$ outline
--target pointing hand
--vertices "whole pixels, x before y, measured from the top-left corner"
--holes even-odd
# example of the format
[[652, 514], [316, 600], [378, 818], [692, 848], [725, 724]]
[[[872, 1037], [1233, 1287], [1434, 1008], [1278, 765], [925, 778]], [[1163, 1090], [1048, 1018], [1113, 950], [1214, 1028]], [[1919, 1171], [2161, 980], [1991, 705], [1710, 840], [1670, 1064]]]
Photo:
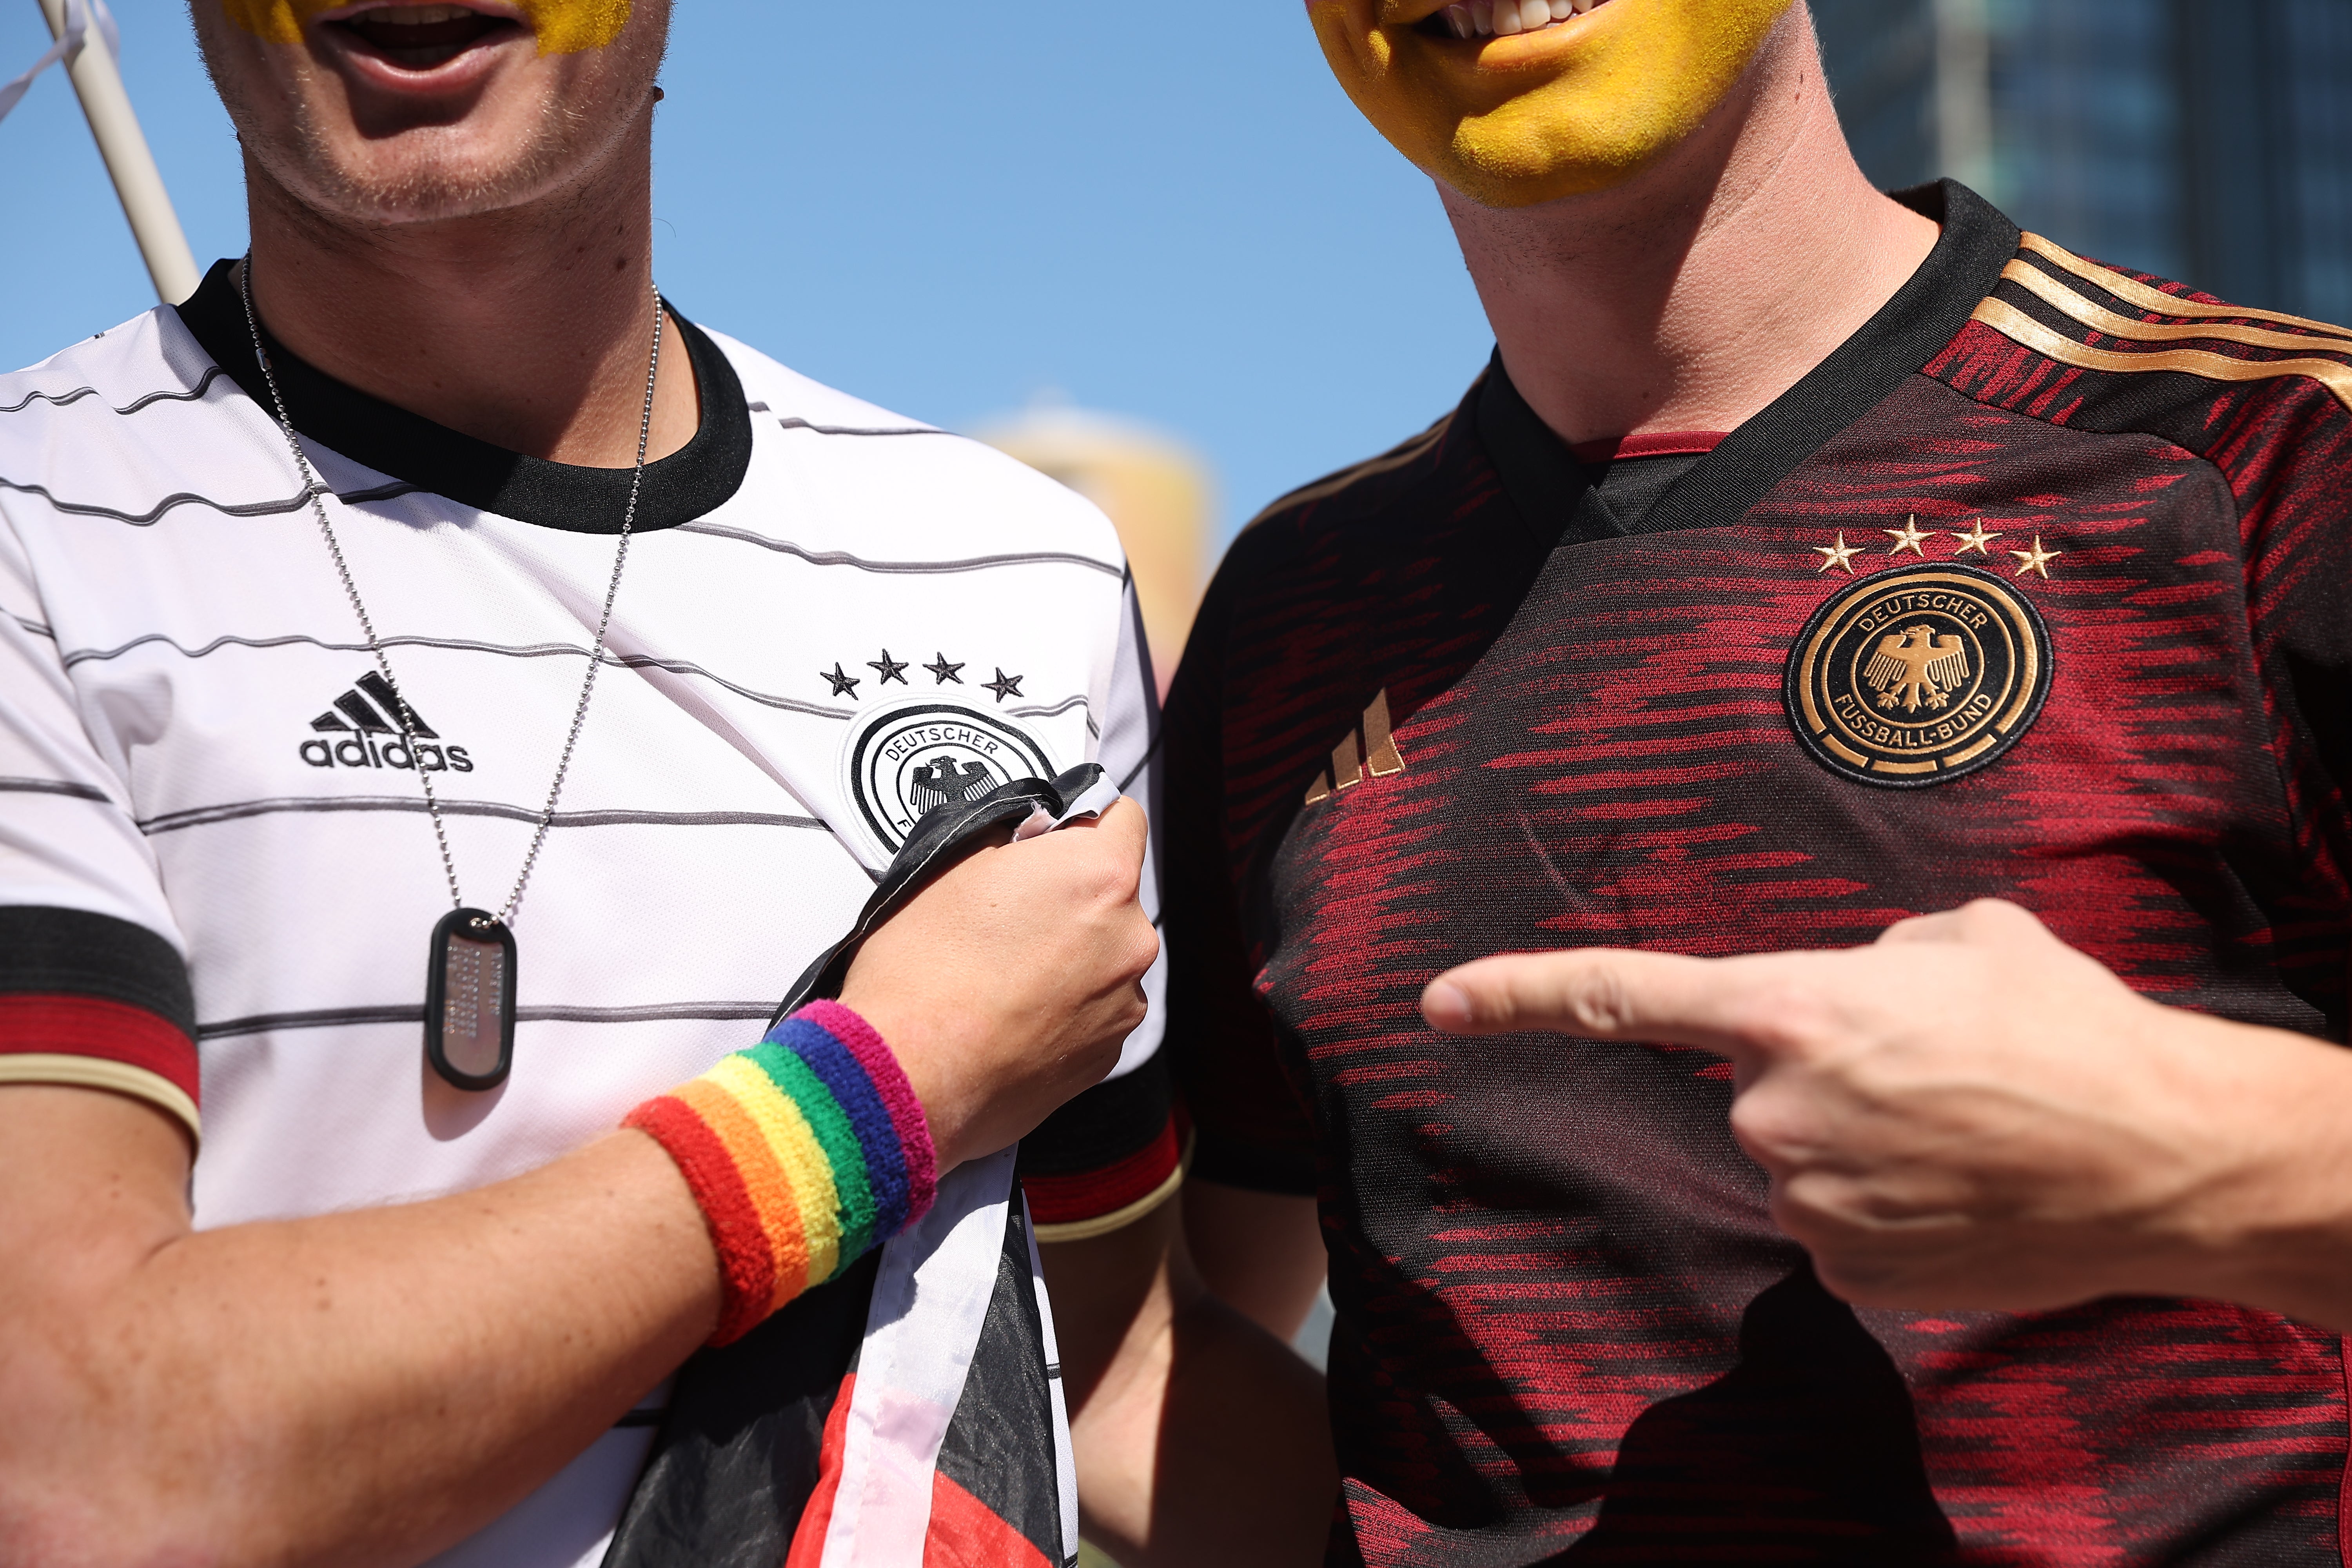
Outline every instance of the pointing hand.
[[2014, 904], [1986, 901], [1894, 925], [1868, 948], [1707, 959], [1616, 949], [1492, 957], [1439, 975], [1423, 993], [1423, 1015], [1442, 1031], [1477, 1035], [1531, 1030], [1706, 1047], [1735, 1063], [1734, 1135], [1771, 1176], [1774, 1219], [1811, 1252], [1826, 1286], [1857, 1303], [1937, 1310], [2046, 1308], [2118, 1291], [2219, 1296], [2351, 1322], [2352, 1056], [2301, 1036], [2221, 1021], [2147, 1002]]

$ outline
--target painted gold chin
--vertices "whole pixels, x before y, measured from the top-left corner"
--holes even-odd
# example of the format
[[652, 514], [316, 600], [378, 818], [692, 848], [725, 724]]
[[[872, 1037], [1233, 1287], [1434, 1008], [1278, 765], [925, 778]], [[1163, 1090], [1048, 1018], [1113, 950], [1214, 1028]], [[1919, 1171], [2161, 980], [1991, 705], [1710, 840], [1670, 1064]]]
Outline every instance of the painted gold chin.
[[1561, 27], [1475, 44], [1436, 38], [1382, 17], [1392, 6], [1382, 0], [1309, 0], [1310, 16], [1328, 61], [1352, 100], [1381, 132], [1419, 168], [1482, 205], [1512, 209], [1607, 189], [1635, 177], [1692, 135], [1737, 85], [1792, 0], [1612, 0]]
[[[540, 55], [573, 53], [608, 46], [618, 37], [632, 14], [632, 0], [517, 0], [525, 23], [534, 31]], [[221, 0], [227, 18], [241, 29], [270, 43], [300, 44], [303, 24], [349, 0]]]

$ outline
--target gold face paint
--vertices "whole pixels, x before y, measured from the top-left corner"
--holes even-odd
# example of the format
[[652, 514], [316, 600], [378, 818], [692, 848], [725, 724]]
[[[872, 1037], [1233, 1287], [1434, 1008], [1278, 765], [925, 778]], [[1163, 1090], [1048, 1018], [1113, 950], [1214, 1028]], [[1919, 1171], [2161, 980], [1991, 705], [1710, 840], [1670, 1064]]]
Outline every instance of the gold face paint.
[[[540, 55], [572, 53], [609, 46], [619, 35], [631, 16], [632, 0], [518, 0], [525, 24], [533, 29]], [[303, 22], [345, 4], [349, 0], [221, 0], [227, 17], [238, 27], [270, 43], [299, 44]]]
[[1328, 60], [1350, 98], [1379, 131], [1420, 168], [1485, 206], [1518, 207], [1614, 186], [1633, 176], [1690, 136], [1736, 85], [1791, 0], [1608, 0], [1592, 10], [1536, 33], [1471, 39], [1433, 36], [1422, 24], [1444, 9], [1443, 0], [1307, 0], [1310, 15]]

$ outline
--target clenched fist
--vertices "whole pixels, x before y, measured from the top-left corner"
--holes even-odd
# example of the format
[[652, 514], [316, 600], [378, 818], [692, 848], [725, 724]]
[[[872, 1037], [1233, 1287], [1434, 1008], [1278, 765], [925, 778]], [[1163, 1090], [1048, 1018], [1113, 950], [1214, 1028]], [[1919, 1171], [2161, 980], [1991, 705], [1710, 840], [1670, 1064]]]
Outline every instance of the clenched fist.
[[[2112, 1293], [2216, 1296], [2352, 1328], [2352, 1053], [2294, 1034], [2218, 1020], [2149, 1003], [2013, 904], [1986, 901], [1891, 926], [1871, 948], [1706, 960], [1633, 951], [1591, 950], [1490, 958], [1441, 974], [1424, 992], [1423, 1013], [1434, 1026], [1463, 1035], [1549, 1029], [1592, 1038], [1681, 1044], [1719, 1052], [1737, 1068], [1732, 1131], [1771, 1177], [1775, 1221], [1811, 1253], [1825, 1286], [1856, 1303], [1928, 1310], [2042, 1309]], [[1908, 982], [1898, 997], [1881, 983], [1888, 962], [1900, 961]]]
[[1158, 938], [1138, 899], [1148, 828], [1141, 807], [1123, 798], [1102, 816], [1034, 838], [977, 850], [946, 871], [866, 939], [849, 970], [840, 1000], [869, 1021], [891, 1046], [926, 1110], [941, 1170], [1014, 1142], [1070, 1098], [1099, 1080], [1117, 1062], [1121, 1044], [1145, 1016], [1142, 978], [1158, 953]]

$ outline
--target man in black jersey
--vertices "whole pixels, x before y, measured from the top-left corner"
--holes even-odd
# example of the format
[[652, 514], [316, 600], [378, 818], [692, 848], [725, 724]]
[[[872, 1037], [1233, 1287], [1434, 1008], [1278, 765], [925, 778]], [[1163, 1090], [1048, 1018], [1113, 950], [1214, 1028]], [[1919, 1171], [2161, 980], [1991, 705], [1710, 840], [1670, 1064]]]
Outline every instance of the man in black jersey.
[[[2352, 334], [2085, 262], [1949, 184], [1888, 199], [1869, 189], [1842, 142], [1802, 5], [1308, 3], [1328, 58], [1360, 108], [1438, 184], [1499, 346], [1455, 412], [1391, 452], [1284, 498], [1244, 532], [1204, 604], [1165, 719], [1171, 1040], [1196, 1126], [1186, 1216], [1089, 1260], [1052, 1258], [1091, 1527], [1130, 1563], [1223, 1556], [1390, 1564], [1606, 1562], [2338, 1563], [2345, 1547], [2348, 1203], [2343, 1038], [2352, 835], [2346, 810]], [[1192, 1304], [1218, 1290], [1279, 1332], [1296, 1321], [1323, 1257], [1337, 1312], [1327, 1411], [1292, 1382], [1248, 1382]]]

